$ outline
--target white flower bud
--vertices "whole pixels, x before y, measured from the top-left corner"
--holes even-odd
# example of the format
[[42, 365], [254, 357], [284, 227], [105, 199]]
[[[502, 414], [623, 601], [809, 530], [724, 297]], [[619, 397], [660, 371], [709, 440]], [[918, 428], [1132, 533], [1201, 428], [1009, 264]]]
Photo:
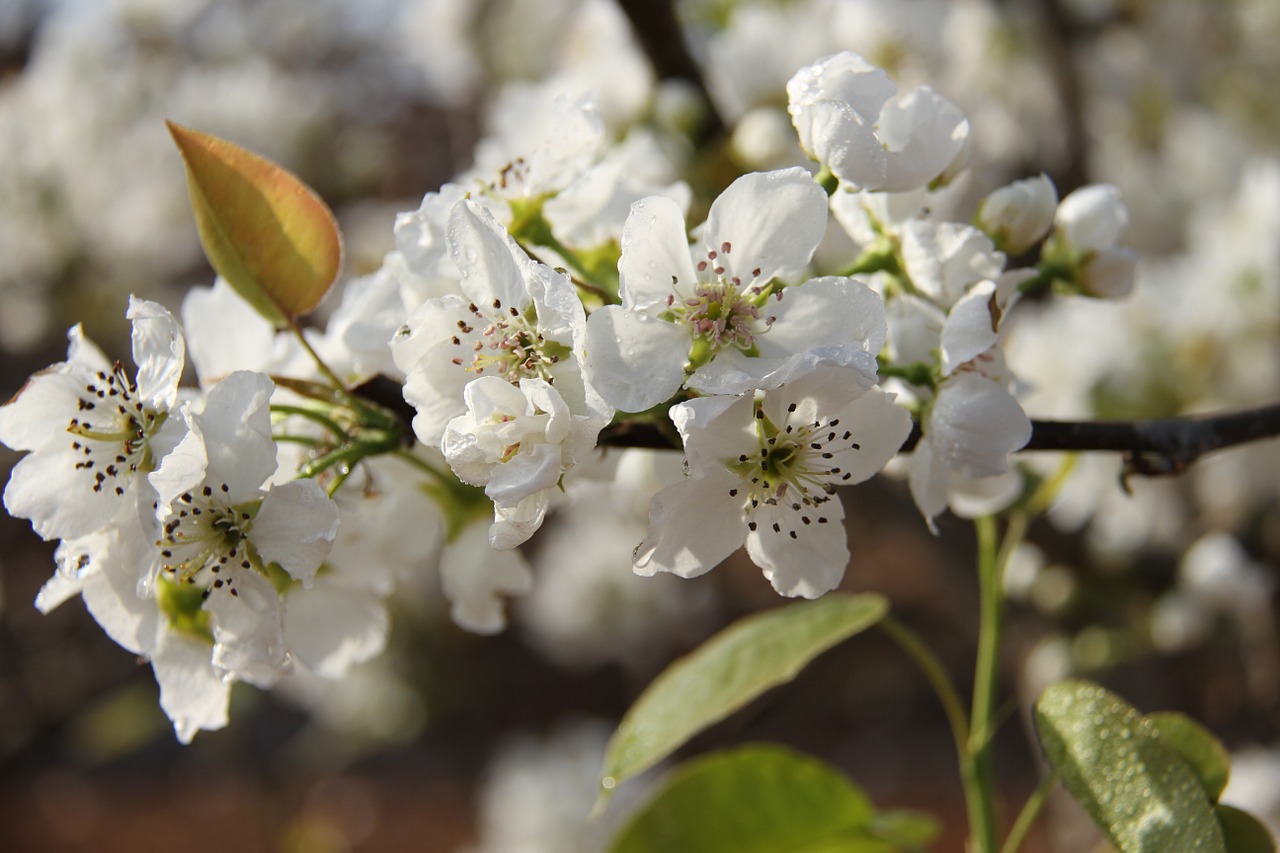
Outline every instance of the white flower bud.
[[1082, 266], [1080, 285], [1083, 292], [1088, 295], [1100, 298], [1118, 299], [1126, 296], [1132, 291], [1135, 279], [1135, 271], [1138, 258], [1136, 254], [1128, 249], [1109, 247], [1096, 250], [1090, 255]]
[[1120, 197], [1119, 188], [1109, 184], [1095, 184], [1080, 188], [1068, 195], [1059, 205], [1054, 218], [1054, 224], [1061, 238], [1072, 250], [1081, 252], [1114, 246], [1128, 223], [1128, 211]]
[[788, 84], [789, 110], [803, 149], [849, 186], [871, 191], [902, 192], [949, 180], [967, 163], [969, 123], [956, 106], [926, 86], [894, 98], [896, 87], [882, 69], [877, 68], [855, 53], [846, 51], [800, 70]]
[[1056, 190], [1051, 180], [1045, 174], [1036, 177], [1017, 181], [993, 191], [980, 203], [977, 214], [977, 224], [1005, 251], [1014, 255], [1022, 254], [1046, 235], [1053, 223], [1058, 201]]

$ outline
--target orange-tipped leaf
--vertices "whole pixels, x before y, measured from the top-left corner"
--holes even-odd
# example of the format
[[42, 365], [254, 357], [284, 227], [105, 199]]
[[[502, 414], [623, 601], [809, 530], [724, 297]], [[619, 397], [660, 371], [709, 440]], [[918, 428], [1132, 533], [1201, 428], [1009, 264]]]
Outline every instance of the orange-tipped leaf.
[[283, 168], [228, 141], [166, 121], [167, 126], [184, 159], [191, 202], [203, 248], [211, 265], [243, 298], [272, 323], [281, 327], [314, 309], [337, 278], [342, 262], [342, 240], [335, 218], [326, 204], [301, 180]]

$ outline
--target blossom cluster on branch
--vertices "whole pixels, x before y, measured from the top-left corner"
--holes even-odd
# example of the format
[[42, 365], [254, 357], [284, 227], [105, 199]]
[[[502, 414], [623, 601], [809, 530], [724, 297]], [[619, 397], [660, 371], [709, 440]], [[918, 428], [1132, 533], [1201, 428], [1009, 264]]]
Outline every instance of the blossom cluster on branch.
[[[112, 639], [151, 662], [180, 739], [226, 724], [229, 685], [240, 680], [267, 688], [298, 667], [333, 679], [382, 650], [388, 628], [386, 598], [425, 562], [435, 564], [455, 621], [480, 633], [504, 628], [503, 597], [528, 592], [533, 576], [520, 550], [553, 511], [603, 514], [593, 481], [653, 503], [632, 563], [636, 574], [704, 574], [743, 546], [780, 595], [815, 598], [839, 585], [850, 559], [839, 489], [869, 479], [892, 463], [916, 422], [921, 434], [905, 463], [912, 496], [929, 526], [949, 507], [963, 514], [992, 512], [1017, 499], [1024, 483], [1008, 459], [1031, 435], [1002, 347], [1007, 321], [1025, 301], [1053, 292], [1105, 298], [1125, 296], [1133, 285], [1135, 255], [1118, 245], [1128, 214], [1114, 186], [1089, 185], [1061, 199], [1043, 174], [988, 194], [967, 224], [935, 214], [935, 197], [966, 168], [972, 145], [969, 123], [958, 107], [927, 86], [901, 91], [883, 70], [847, 51], [799, 69], [786, 88], [798, 145], [816, 165], [746, 173], [726, 185], [701, 216], [670, 154], [672, 140], [639, 130], [613, 141], [591, 95], [555, 95], [542, 110], [481, 145], [476, 166], [395, 219], [395, 248], [377, 271], [348, 283], [324, 330], [280, 332], [224, 282], [189, 293], [179, 322], [158, 304], [130, 302], [136, 372], [106, 357], [75, 328], [66, 360], [36, 375], [0, 413], [0, 442], [27, 453], [5, 488], [5, 507], [58, 545], [58, 570], [39, 595], [43, 611], [78, 593]], [[636, 478], [595, 446], [606, 425], [654, 423], [683, 447], [683, 472]], [[411, 427], [360, 391], [376, 375], [395, 379], [414, 412]], [[858, 247], [853, 257], [833, 267], [821, 247], [835, 238]], [[201, 382], [197, 389], [177, 385], [188, 355]]]

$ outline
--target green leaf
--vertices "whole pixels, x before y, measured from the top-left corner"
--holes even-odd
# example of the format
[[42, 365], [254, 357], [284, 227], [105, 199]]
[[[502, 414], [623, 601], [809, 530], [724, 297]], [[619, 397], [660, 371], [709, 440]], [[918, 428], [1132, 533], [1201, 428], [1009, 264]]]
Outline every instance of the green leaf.
[[1226, 853], [1221, 829], [1196, 775], [1175, 750], [1164, 743], [1154, 725], [1123, 700], [1098, 685], [1084, 681], [1068, 680], [1049, 687], [1038, 701], [1035, 711], [1039, 738], [1051, 765], [1059, 772], [1064, 785], [1123, 853], [1164, 853], [1176, 850], [1196, 850], [1202, 853]]
[[284, 326], [315, 308], [338, 276], [342, 259], [342, 241], [335, 218], [323, 201], [297, 177], [275, 164], [228, 141], [166, 121], [185, 163], [190, 198], [201, 242], [210, 264], [250, 305], [275, 325]]
[[704, 756], [683, 766], [616, 836], [609, 853], [779, 853], [888, 853], [896, 848], [890, 843], [870, 837], [867, 833], [875, 814], [871, 802], [843, 774], [816, 759], [774, 745], [756, 744]]
[[1190, 717], [1177, 712], [1154, 712], [1146, 716], [1154, 724], [1163, 742], [1174, 749], [1194, 771], [1209, 801], [1216, 803], [1226, 786], [1230, 772], [1230, 756], [1226, 749], [1214, 735]]
[[793, 604], [743, 618], [720, 632], [694, 651], [673, 663], [650, 684], [624, 717], [610, 741], [602, 774], [601, 802], [612, 788], [660, 761], [694, 735], [737, 710], [772, 687], [788, 682], [810, 661], [825, 650], [878, 622], [887, 613], [887, 601], [877, 594], [832, 594], [817, 600]]
[[1273, 853], [1277, 850], [1274, 838], [1268, 828], [1252, 815], [1242, 810], [1229, 806], [1218, 804], [1216, 808], [1216, 814], [1224, 835], [1228, 853]]

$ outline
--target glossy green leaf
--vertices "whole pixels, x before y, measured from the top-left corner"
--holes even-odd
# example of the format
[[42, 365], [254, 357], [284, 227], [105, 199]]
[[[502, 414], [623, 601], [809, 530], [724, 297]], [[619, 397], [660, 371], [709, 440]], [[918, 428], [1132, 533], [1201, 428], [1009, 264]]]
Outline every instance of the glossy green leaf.
[[1220, 804], [1215, 807], [1216, 814], [1224, 835], [1228, 853], [1276, 853], [1276, 842], [1270, 831], [1256, 818], [1247, 812], [1230, 806]]
[[828, 648], [877, 623], [887, 613], [887, 601], [877, 594], [850, 595], [834, 593], [817, 600], [791, 604], [739, 620], [684, 657], [673, 663], [650, 684], [624, 717], [610, 741], [602, 774], [602, 800], [614, 786], [656, 764], [694, 735], [737, 710], [772, 687], [788, 682], [810, 661]]
[[1146, 716], [1154, 724], [1162, 740], [1176, 751], [1196, 774], [1205, 793], [1210, 802], [1216, 802], [1225, 788], [1230, 774], [1230, 756], [1226, 749], [1214, 735], [1190, 717], [1177, 712], [1154, 712]]
[[338, 276], [342, 258], [342, 241], [335, 218], [323, 201], [297, 177], [277, 165], [224, 139], [166, 122], [185, 163], [190, 198], [202, 246], [212, 267], [260, 314], [279, 327], [315, 308]]
[[763, 853], [889, 853], [895, 846], [867, 835], [875, 812], [868, 798], [841, 773], [818, 760], [778, 746], [756, 744], [701, 757], [683, 766], [619, 833], [610, 849], [611, 853]]
[[1174, 749], [1164, 743], [1154, 724], [1117, 696], [1093, 683], [1069, 679], [1049, 687], [1038, 701], [1035, 712], [1039, 738], [1051, 765], [1058, 771], [1065, 787], [1108, 835], [1122, 853], [1165, 853], [1176, 850], [1195, 850], [1201, 853], [1225, 853], [1226, 849], [1218, 821], [1195, 773]]

